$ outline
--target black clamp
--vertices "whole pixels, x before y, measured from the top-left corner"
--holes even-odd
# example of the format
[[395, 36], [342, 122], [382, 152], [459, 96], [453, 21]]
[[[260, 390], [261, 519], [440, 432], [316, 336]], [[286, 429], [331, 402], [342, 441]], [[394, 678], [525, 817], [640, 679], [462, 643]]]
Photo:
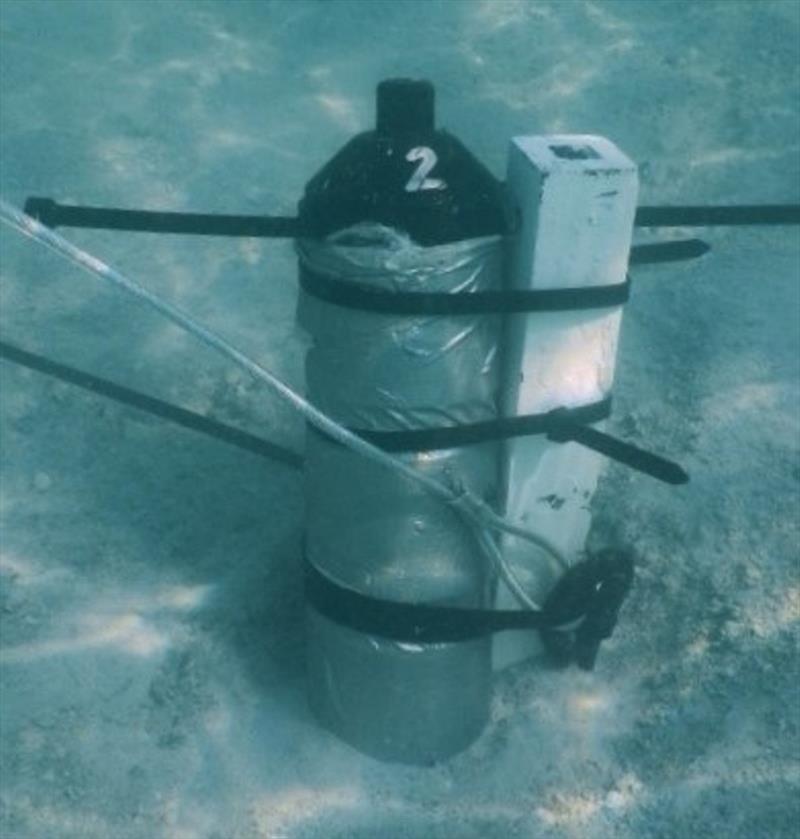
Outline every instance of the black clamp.
[[602, 641], [610, 637], [617, 622], [619, 611], [632, 586], [634, 571], [633, 559], [628, 552], [606, 549], [575, 565], [564, 575], [548, 597], [543, 610], [544, 627], [540, 633], [551, 660], [563, 667], [574, 661], [581, 669], [592, 670]]

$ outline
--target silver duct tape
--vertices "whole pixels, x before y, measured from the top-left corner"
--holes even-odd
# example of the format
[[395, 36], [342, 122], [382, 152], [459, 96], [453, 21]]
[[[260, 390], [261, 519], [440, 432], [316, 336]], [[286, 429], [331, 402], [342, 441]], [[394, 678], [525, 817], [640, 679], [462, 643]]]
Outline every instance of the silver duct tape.
[[477, 738], [487, 723], [491, 685], [491, 639], [485, 638], [457, 644], [421, 645], [396, 643], [365, 636], [333, 623], [312, 609], [307, 609], [308, 646], [307, 663], [310, 705], [317, 718], [329, 729], [356, 748], [381, 760], [419, 765], [430, 765], [460, 752]]
[[[348, 425], [373, 430], [398, 430], [486, 420], [496, 417], [500, 372], [497, 348], [501, 325], [498, 316], [400, 316], [349, 310], [301, 294], [298, 318], [314, 339], [306, 361], [308, 395], [314, 403]], [[369, 595], [407, 602], [486, 606], [491, 602], [494, 577], [472, 531], [456, 512], [401, 475], [379, 467], [314, 432], [308, 432], [306, 454], [306, 548], [308, 560], [333, 580]], [[318, 718], [347, 742], [378, 758], [413, 763], [438, 761], [462, 749], [478, 735], [487, 720], [491, 668], [489, 639], [452, 644], [408, 645], [357, 633], [308, 610], [309, 697]], [[499, 236], [423, 249], [395, 231], [375, 225], [361, 225], [324, 242], [298, 241], [299, 258], [309, 269], [346, 282], [370, 284], [383, 289], [463, 292], [499, 289], [502, 284], [502, 248]], [[495, 503], [499, 484], [499, 443], [486, 443], [458, 449], [400, 455], [407, 463], [438, 478], [459, 480], [475, 494]]]
[[[309, 560], [338, 583], [373, 596], [408, 602], [450, 603], [465, 606], [479, 606], [488, 603], [487, 562], [477, 546], [474, 534], [457, 512], [406, 478], [365, 459], [311, 431], [307, 434], [305, 482], [306, 506], [306, 551]], [[474, 494], [493, 501], [498, 487], [498, 444], [485, 444], [431, 453], [398, 455], [417, 469], [439, 477], [448, 474], [457, 475]]]
[[[500, 374], [497, 347], [500, 319], [498, 315], [438, 316], [400, 316], [347, 309], [324, 303], [300, 291], [298, 321], [314, 338], [314, 346], [306, 357], [306, 385], [316, 404], [345, 424], [369, 430], [394, 430], [476, 422], [496, 417]], [[361, 224], [324, 241], [300, 240], [296, 245], [301, 264], [332, 279], [401, 292], [422, 291], [464, 293], [493, 290], [501, 288], [503, 251], [500, 237], [489, 237], [426, 248], [416, 245], [403, 234], [375, 224]]]

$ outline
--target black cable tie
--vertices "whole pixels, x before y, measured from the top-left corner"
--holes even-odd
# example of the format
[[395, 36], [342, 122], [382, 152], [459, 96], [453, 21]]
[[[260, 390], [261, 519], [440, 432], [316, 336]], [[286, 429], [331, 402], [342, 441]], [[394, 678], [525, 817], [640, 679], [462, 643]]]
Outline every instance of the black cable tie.
[[[51, 198], [30, 196], [25, 202], [24, 211], [52, 229], [58, 226], [137, 231], [242, 237], [295, 237], [312, 235], [313, 231], [304, 231], [299, 217], [226, 215], [136, 210], [59, 204]], [[800, 204], [780, 204], [774, 205], [666, 206], [639, 206], [635, 216], [635, 227], [759, 225], [800, 225]]]
[[543, 623], [542, 613], [526, 610], [498, 610], [402, 602], [367, 595], [336, 583], [306, 559], [305, 590], [307, 602], [329, 620], [358, 632], [395, 641], [413, 643], [447, 643], [471, 640], [509, 629], [538, 629]]
[[800, 223], [800, 204], [781, 204], [779, 205], [732, 205], [710, 206], [641, 206], [637, 208], [634, 222], [637, 227], [704, 226], [796, 225]]
[[359, 429], [349, 429], [387, 452], [431, 451], [459, 447], [536, 434], [548, 433], [553, 427], [554, 421], [563, 416], [573, 424], [598, 422], [609, 417], [611, 413], [611, 396], [596, 402], [573, 408], [542, 413], [508, 417], [499, 417], [492, 420], [455, 426], [391, 431], [378, 431]]
[[301, 468], [303, 461], [302, 456], [267, 440], [172, 404], [36, 354], [28, 352], [5, 342], [0, 341], [0, 357], [24, 367], [52, 377], [92, 393], [115, 401], [232, 445], [244, 450], [285, 464], [293, 468]]
[[553, 442], [576, 442], [640, 472], [672, 485], [688, 483], [689, 477], [680, 465], [661, 456], [637, 447], [589, 426], [609, 417], [611, 412], [611, 397], [602, 400], [574, 408], [559, 408], [543, 413], [509, 417], [500, 417], [493, 420], [455, 426], [389, 431], [378, 431], [350, 428], [354, 433], [388, 452], [433, 451], [544, 433]]
[[327, 303], [347, 308], [386, 314], [431, 316], [448, 315], [574, 311], [611, 307], [624, 304], [629, 298], [631, 281], [629, 276], [621, 283], [611, 285], [570, 288], [523, 290], [504, 290], [456, 293], [424, 292], [393, 292], [314, 272], [301, 263], [300, 270], [300, 286], [306, 293]]
[[[361, 436], [389, 452], [424, 451], [455, 447], [537, 433], [548, 433], [552, 440], [574, 440], [668, 483], [679, 484], [688, 481], [686, 473], [678, 465], [580, 424], [600, 421], [610, 415], [611, 403], [609, 399], [572, 409], [561, 409], [543, 414], [506, 418], [463, 426], [390, 432], [354, 430]], [[81, 388], [246, 450], [297, 468], [302, 464], [302, 457], [267, 440], [107, 380], [0, 341], [0, 357]]]
[[701, 239], [687, 239], [674, 241], [634, 245], [630, 250], [629, 265], [636, 265], [657, 264], [696, 259], [707, 253], [712, 247]]
[[298, 217], [272, 216], [251, 216], [153, 211], [62, 205], [49, 198], [31, 197], [25, 201], [24, 212], [49, 228], [63, 227], [121, 230], [127, 231], [239, 237], [276, 238], [293, 238], [303, 235]]
[[573, 441], [604, 455], [609, 458], [671, 485], [680, 485], [688, 483], [689, 475], [679, 464], [616, 438], [611, 435], [575, 421], [567, 409], [558, 409], [550, 413], [550, 426], [548, 432], [548, 439], [557, 442]]
[[[633, 578], [633, 563], [629, 553], [606, 550], [569, 568], [548, 597], [541, 611], [522, 609], [511, 610], [454, 606], [392, 600], [363, 593], [334, 581], [305, 557], [305, 594], [307, 602], [319, 613], [331, 621], [360, 633], [399, 642], [427, 644], [462, 642], [509, 630], [539, 629], [548, 649], [559, 648], [584, 669], [592, 669], [600, 643], [611, 635], [621, 606], [630, 589]], [[576, 630], [565, 630], [560, 627], [577, 624]]]

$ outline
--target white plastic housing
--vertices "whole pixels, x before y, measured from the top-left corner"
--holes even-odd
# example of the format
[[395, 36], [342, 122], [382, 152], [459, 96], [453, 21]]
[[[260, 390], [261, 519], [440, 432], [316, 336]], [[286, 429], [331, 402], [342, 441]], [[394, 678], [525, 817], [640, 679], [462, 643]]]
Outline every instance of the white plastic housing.
[[[638, 190], [637, 166], [606, 138], [585, 135], [520, 136], [511, 140], [507, 181], [518, 212], [518, 226], [508, 263], [512, 289], [548, 289], [608, 285], [625, 282]], [[506, 383], [502, 397], [506, 416], [545, 412], [558, 407], [576, 407], [601, 400], [611, 392], [622, 311], [621, 305], [597, 310], [511, 315], [505, 340]], [[591, 522], [589, 504], [603, 464], [603, 457], [575, 443], [558, 444], [539, 435], [509, 440], [504, 450], [505, 514], [515, 522], [540, 532], [558, 545], [572, 563], [578, 560]], [[503, 553], [535, 601], [542, 602], [562, 572], [525, 543], [513, 537], [503, 540]], [[496, 635], [493, 656], [495, 670], [512, 664], [541, 650], [537, 632], [519, 631]], [[513, 608], [517, 602], [501, 582], [496, 599], [497, 608]]]

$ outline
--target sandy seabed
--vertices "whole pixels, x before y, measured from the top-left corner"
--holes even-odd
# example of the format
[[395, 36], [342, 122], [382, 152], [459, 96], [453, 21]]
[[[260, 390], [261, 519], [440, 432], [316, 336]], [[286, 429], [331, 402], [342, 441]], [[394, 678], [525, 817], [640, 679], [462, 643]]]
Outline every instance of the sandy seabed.
[[[591, 545], [629, 545], [637, 556], [637, 583], [595, 673], [553, 672], [534, 662], [497, 675], [489, 728], [467, 752], [430, 770], [390, 766], [363, 757], [318, 728], [304, 700], [300, 560], [303, 505], [300, 475], [290, 460], [264, 460], [0, 360], [2, 452], [0, 590], [0, 835], [5, 839], [659, 839], [698, 837], [792, 839], [800, 822], [798, 622], [800, 618], [800, 241], [796, 228], [702, 230], [713, 251], [694, 263], [639, 269], [623, 327], [610, 431], [681, 461], [692, 483], [676, 490], [612, 464], [595, 499]], [[305, 181], [356, 131], [371, 126], [374, 83], [388, 76], [427, 76], [437, 84], [440, 121], [502, 177], [509, 136], [564, 131], [606, 134], [640, 164], [643, 204], [800, 201], [800, 5], [796, 2], [349, 2], [0, 2], [0, 194], [20, 206], [29, 194], [86, 204], [237, 213], [293, 213]], [[298, 453], [304, 444], [301, 422], [247, 379], [165, 323], [5, 228], [1, 231], [0, 336], [4, 340], [236, 425]], [[289, 380], [301, 385], [304, 342], [295, 325], [296, 275], [291, 244], [76, 230], [66, 236], [196, 314]]]

